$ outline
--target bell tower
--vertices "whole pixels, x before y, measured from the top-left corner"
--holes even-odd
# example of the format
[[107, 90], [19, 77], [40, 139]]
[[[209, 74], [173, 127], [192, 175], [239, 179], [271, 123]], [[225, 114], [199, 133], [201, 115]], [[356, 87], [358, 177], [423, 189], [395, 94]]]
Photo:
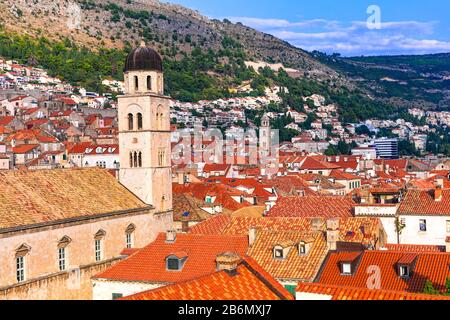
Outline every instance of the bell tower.
[[171, 147], [170, 142], [170, 118], [169, 97], [164, 95], [164, 78], [161, 58], [157, 52], [141, 43], [140, 47], [133, 50], [127, 57], [124, 70], [125, 86], [125, 95], [118, 97], [119, 136], [120, 154], [120, 165], [119, 178], [120, 182], [144, 202], [155, 207], [156, 211], [172, 211]]

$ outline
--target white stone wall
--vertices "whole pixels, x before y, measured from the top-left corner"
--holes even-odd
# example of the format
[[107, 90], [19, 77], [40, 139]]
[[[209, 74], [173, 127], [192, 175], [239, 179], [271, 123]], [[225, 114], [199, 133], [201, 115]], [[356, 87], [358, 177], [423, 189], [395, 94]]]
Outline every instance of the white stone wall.
[[[450, 216], [426, 216], [400, 216], [400, 218], [404, 218], [406, 227], [404, 228], [400, 237], [401, 243], [406, 244], [440, 245], [445, 245], [446, 236], [450, 236], [450, 233], [447, 233], [446, 226], [446, 221], [450, 221]], [[427, 223], [427, 232], [420, 232], [420, 219], [425, 219]]]
[[72, 240], [66, 249], [67, 259], [67, 269], [75, 268], [81, 265], [87, 265], [95, 263], [94, 236], [100, 229], [106, 232], [103, 242], [103, 261], [120, 256], [120, 252], [126, 247], [126, 229], [132, 222], [136, 227], [134, 234], [134, 247], [141, 248], [155, 240], [158, 233], [165, 231], [172, 227], [172, 214], [158, 215], [152, 213], [117, 216], [113, 218], [93, 221], [76, 225], [57, 226], [35, 231], [22, 232], [12, 235], [0, 234], [0, 271], [0, 288], [17, 283], [16, 276], [16, 251], [23, 243], [32, 248], [25, 258], [25, 267], [26, 281], [39, 277], [59, 272], [58, 263], [58, 243], [65, 235]]

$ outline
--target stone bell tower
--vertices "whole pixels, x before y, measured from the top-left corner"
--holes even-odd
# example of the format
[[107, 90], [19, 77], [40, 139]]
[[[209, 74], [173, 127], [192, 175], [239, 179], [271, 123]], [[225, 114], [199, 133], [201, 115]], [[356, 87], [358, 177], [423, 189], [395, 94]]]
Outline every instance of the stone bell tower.
[[120, 165], [119, 178], [120, 182], [144, 202], [155, 207], [156, 211], [165, 211], [172, 210], [172, 203], [170, 125], [170, 118], [169, 97], [164, 96], [164, 78], [161, 58], [157, 52], [141, 43], [140, 47], [133, 50], [126, 59], [124, 71], [125, 83], [125, 95], [118, 97], [119, 140], [120, 150]]

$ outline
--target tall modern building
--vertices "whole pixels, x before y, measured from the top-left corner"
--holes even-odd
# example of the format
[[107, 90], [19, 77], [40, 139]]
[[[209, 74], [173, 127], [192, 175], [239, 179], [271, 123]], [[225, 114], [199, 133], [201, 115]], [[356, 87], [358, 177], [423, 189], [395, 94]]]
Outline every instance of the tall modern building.
[[399, 154], [398, 139], [392, 139], [382, 138], [380, 139], [375, 139], [374, 144], [376, 149], [377, 157], [383, 159], [397, 159], [399, 158]]

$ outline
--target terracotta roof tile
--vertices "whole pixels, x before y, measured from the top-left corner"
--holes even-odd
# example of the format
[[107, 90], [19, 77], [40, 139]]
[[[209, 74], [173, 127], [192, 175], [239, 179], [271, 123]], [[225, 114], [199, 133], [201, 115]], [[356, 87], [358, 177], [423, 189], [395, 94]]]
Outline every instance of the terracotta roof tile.
[[398, 213], [402, 215], [450, 215], [450, 190], [442, 190], [442, 201], [436, 201], [434, 197], [434, 190], [414, 190], [412, 189], [407, 192], [405, 196], [398, 209]]
[[353, 209], [356, 204], [354, 201], [347, 197], [330, 197], [309, 196], [305, 197], [287, 197], [279, 199], [275, 206], [268, 212], [268, 217], [321, 217], [325, 218], [346, 217], [351, 217], [353, 214]]
[[329, 285], [317, 283], [299, 283], [296, 289], [296, 293], [305, 293], [330, 296], [330, 300], [355, 300], [359, 301], [368, 300], [384, 300], [382, 301], [391, 300], [450, 300], [450, 297], [446, 296], [441, 296], [422, 294], [418, 294], [399, 291], [380, 290], [342, 286]]
[[294, 300], [293, 296], [250, 258], [244, 258], [238, 266], [235, 273], [230, 273], [226, 271], [221, 271], [210, 274], [188, 281], [137, 294], [132, 296], [123, 298], [123, 300]]
[[[177, 234], [176, 241], [172, 243], [166, 242], [166, 237], [165, 233], [160, 233], [156, 240], [127, 259], [116, 264], [93, 278], [97, 278], [124, 281], [130, 281], [156, 283], [172, 283], [194, 279], [198, 277], [208, 275], [215, 271], [216, 267], [215, 258], [220, 254], [227, 252], [235, 252], [241, 256], [245, 255], [248, 247], [248, 238], [244, 236], [212, 235], [182, 234]], [[181, 271], [178, 272], [166, 270], [166, 257], [182, 252], [187, 258]]]
[[[96, 168], [94, 169], [69, 169], [25, 171], [0, 171], [0, 184], [2, 191], [0, 195], [0, 229], [60, 220], [65, 219], [140, 208], [149, 208], [124, 187], [118, 183], [116, 179], [106, 171]], [[101, 191], [98, 190], [101, 185]]]
[[339, 265], [346, 253], [331, 253], [321, 272], [318, 282], [325, 284], [366, 288], [367, 282], [373, 273], [367, 272], [375, 267], [379, 268], [380, 274], [380, 289], [388, 290], [414, 292], [419, 293], [423, 292], [425, 283], [428, 279], [432, 282], [435, 288], [441, 291], [446, 290], [445, 285], [446, 280], [450, 275], [450, 253], [416, 253], [416, 259], [411, 265], [411, 274], [410, 278], [401, 278], [398, 273], [398, 265], [399, 261], [412, 262], [411, 255], [405, 256], [405, 252], [383, 251], [366, 251], [361, 254], [361, 258], [352, 275], [341, 275], [341, 273]]

